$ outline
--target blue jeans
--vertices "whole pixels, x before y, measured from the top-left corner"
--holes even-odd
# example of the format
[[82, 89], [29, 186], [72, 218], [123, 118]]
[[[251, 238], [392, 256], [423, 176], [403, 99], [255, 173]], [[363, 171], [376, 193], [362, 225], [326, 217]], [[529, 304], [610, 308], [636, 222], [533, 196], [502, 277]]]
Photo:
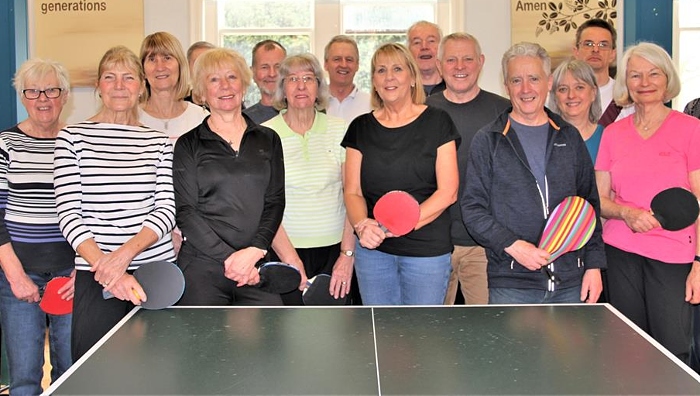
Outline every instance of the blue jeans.
[[[39, 303], [29, 303], [18, 300], [14, 295], [4, 272], [0, 271], [0, 321], [2, 328], [2, 335], [5, 341], [10, 381], [10, 394], [15, 395], [37, 395], [42, 393], [41, 382], [43, 375], [45, 334], [48, 321], [49, 329], [50, 361], [52, 366], [51, 377], [52, 383], [72, 365], [70, 344], [71, 336], [71, 314], [58, 316], [45, 314], [39, 307]], [[73, 268], [63, 270], [52, 273], [28, 273], [29, 277], [41, 288], [52, 278], [58, 276], [69, 276]]]
[[451, 270], [450, 253], [432, 257], [420, 257], [398, 256], [385, 253], [376, 250], [363, 248], [357, 242], [356, 249], [355, 269], [362, 299], [364, 305], [442, 305], [446, 294], [447, 286]]
[[547, 304], [570, 303], [582, 303], [580, 298], [581, 286], [579, 286], [563, 289], [558, 289], [554, 291], [550, 291], [535, 289], [501, 288], [489, 288], [489, 304]]

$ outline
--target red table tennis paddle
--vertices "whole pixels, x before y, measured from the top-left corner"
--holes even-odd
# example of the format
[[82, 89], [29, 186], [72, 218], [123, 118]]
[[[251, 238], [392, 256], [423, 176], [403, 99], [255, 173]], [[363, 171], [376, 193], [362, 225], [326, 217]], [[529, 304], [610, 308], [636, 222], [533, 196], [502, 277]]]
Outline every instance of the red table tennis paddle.
[[346, 303], [347, 295], [336, 299], [330, 292], [330, 288], [331, 276], [327, 274], [318, 274], [307, 281], [307, 287], [302, 294], [302, 298], [305, 305], [310, 306], [324, 306], [345, 305]]
[[403, 236], [414, 230], [419, 220], [420, 214], [419, 204], [415, 198], [405, 191], [394, 190], [384, 194], [376, 203], [373, 210], [374, 218], [385, 232], [389, 232], [395, 236]]
[[44, 287], [41, 300], [39, 305], [43, 312], [53, 315], [62, 315], [71, 314], [73, 307], [73, 299], [67, 300], [62, 299], [58, 291], [62, 287], [70, 280], [70, 277], [55, 277], [48, 282]]
[[659, 192], [652, 200], [650, 206], [652, 214], [659, 222], [664, 230], [675, 231], [685, 229], [697, 221], [700, 210], [696, 196], [691, 192], [683, 188], [678, 187], [674, 187]]
[[[580, 249], [589, 241], [595, 228], [596, 222], [595, 209], [584, 199], [577, 196], [568, 196], [552, 211], [547, 221], [539, 243], [538, 247], [550, 253], [549, 263], [554, 262], [557, 258], [566, 253]], [[559, 279], [556, 276], [547, 266], [541, 268], [553, 282], [559, 283]]]
[[[141, 307], [146, 309], [155, 310], [162, 309], [174, 305], [181, 297], [184, 291], [185, 285], [185, 279], [180, 269], [176, 264], [166, 261], [154, 261], [142, 265], [135, 270], [133, 275], [142, 287], [146, 294], [147, 301], [142, 302]], [[103, 290], [103, 298], [107, 299], [115, 297], [110, 293]], [[136, 290], [132, 290], [137, 297], [142, 298], [136, 294]]]
[[254, 286], [264, 291], [276, 294], [281, 294], [290, 292], [298, 288], [301, 282], [301, 274], [297, 268], [287, 263], [273, 261], [265, 263], [258, 268], [260, 279], [259, 283]]

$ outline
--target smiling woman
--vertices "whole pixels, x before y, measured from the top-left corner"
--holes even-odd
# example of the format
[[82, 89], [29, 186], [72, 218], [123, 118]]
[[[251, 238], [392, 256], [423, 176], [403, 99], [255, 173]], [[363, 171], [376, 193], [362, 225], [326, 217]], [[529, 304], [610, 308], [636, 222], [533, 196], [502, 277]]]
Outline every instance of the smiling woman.
[[193, 95], [204, 100], [212, 112], [199, 126], [181, 137], [175, 147], [173, 174], [177, 212], [177, 222], [185, 238], [177, 261], [186, 279], [187, 286], [180, 305], [281, 305], [280, 296], [254, 287], [260, 280], [256, 267], [259, 261], [265, 259], [275, 233], [281, 221], [285, 203], [284, 188], [284, 169], [281, 143], [274, 131], [256, 124], [241, 112], [243, 97], [251, 81], [251, 71], [241, 55], [230, 49], [217, 48], [204, 52], [194, 64]]
[[[151, 261], [174, 261], [175, 257], [170, 231], [174, 228], [175, 209], [172, 180], [172, 145], [165, 134], [141, 125], [138, 119], [138, 104], [145, 91], [145, 79], [138, 57], [126, 47], [118, 46], [107, 51], [99, 63], [97, 92], [102, 101], [102, 109], [87, 121], [68, 126], [59, 132], [54, 155], [54, 181], [59, 223], [62, 233], [78, 254], [75, 259], [77, 272], [76, 276], [72, 331], [72, 354], [74, 362], [136, 305], [148, 297], [131, 273], [141, 265]], [[118, 298], [103, 300], [103, 289]]]

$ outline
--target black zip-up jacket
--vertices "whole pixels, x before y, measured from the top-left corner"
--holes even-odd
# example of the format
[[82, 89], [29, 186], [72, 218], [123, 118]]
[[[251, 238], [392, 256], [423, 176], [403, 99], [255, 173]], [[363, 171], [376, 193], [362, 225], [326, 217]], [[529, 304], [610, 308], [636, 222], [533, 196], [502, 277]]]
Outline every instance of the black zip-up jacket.
[[268, 250], [281, 222], [285, 206], [283, 153], [279, 136], [272, 129], [257, 125], [245, 115], [247, 126], [237, 152], [208, 126], [208, 117], [197, 127], [179, 138], [175, 146], [173, 162], [173, 173], [176, 209], [176, 221], [186, 240], [182, 250], [194, 249], [197, 254], [207, 256], [216, 261], [222, 262], [235, 251], [251, 246]]
[[549, 118], [549, 131], [546, 155], [546, 186], [539, 186], [529, 166], [523, 147], [511, 126], [509, 116], [512, 106], [490, 124], [480, 130], [472, 142], [463, 192], [460, 201], [464, 222], [471, 236], [487, 250], [489, 288], [520, 288], [554, 290], [554, 285], [541, 271], [531, 271], [516, 262], [503, 250], [519, 239], [537, 245], [549, 214], [566, 196], [581, 196], [595, 208], [597, 223], [594, 232], [589, 242], [582, 249], [560, 256], [551, 267], [561, 281], [557, 288], [567, 288], [581, 284], [583, 273], [586, 269], [605, 268], [606, 264], [600, 219], [600, 205], [593, 166], [584, 142], [576, 128], [566, 122], [559, 116], [545, 109]]

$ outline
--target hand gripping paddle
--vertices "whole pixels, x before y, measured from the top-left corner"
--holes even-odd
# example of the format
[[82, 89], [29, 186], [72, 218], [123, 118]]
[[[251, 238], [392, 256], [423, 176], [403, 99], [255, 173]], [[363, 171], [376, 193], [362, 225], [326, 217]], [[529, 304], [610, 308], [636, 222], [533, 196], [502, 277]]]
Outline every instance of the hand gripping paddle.
[[[576, 196], [569, 196], [564, 199], [551, 213], [546, 223], [545, 228], [539, 242], [538, 247], [550, 253], [549, 263], [554, 261], [563, 254], [580, 249], [589, 241], [595, 228], [596, 222], [595, 212], [592, 206], [583, 198]], [[556, 276], [547, 266], [541, 268], [554, 283], [559, 283], [559, 279]]]
[[650, 205], [652, 214], [659, 222], [664, 230], [677, 231], [686, 228], [697, 221], [700, 210], [697, 199], [693, 193], [683, 188], [678, 187], [674, 187], [659, 192], [652, 200]]
[[264, 291], [276, 294], [281, 294], [290, 292], [298, 288], [301, 282], [301, 275], [298, 269], [291, 265], [281, 262], [267, 262], [259, 267], [260, 282], [254, 286]]
[[327, 274], [318, 274], [307, 281], [307, 287], [302, 294], [302, 298], [305, 305], [310, 306], [322, 306], [345, 305], [346, 303], [347, 296], [336, 299], [330, 292], [330, 286], [331, 276]]
[[419, 220], [420, 214], [419, 203], [408, 192], [395, 190], [384, 194], [376, 203], [373, 210], [374, 217], [384, 231], [389, 232], [395, 236], [402, 236], [407, 234], [415, 228]]
[[[142, 265], [135, 270], [133, 275], [142, 287], [146, 294], [147, 301], [142, 302], [141, 307], [152, 310], [162, 309], [173, 305], [180, 299], [184, 291], [185, 285], [185, 280], [181, 271], [177, 265], [173, 263], [165, 261], [154, 261]], [[103, 298], [107, 299], [115, 297], [110, 293], [103, 290]], [[135, 290], [132, 291], [136, 294]]]
[[66, 284], [70, 279], [70, 277], [55, 277], [48, 282], [44, 287], [41, 300], [39, 305], [43, 312], [53, 315], [62, 315], [71, 314], [73, 307], [73, 299], [69, 300], [64, 300], [58, 292], [58, 290]]

